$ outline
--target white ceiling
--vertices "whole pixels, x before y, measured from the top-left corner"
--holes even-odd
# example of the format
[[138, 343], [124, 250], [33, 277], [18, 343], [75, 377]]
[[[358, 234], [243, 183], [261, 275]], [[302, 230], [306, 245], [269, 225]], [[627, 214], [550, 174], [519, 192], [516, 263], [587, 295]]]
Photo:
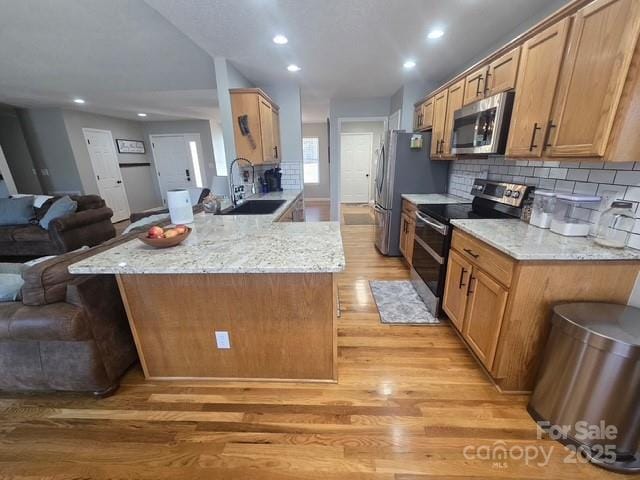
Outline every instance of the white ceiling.
[[[330, 98], [391, 96], [405, 81], [421, 79], [426, 83], [442, 81], [568, 1], [564, 0], [80, 0], [0, 0], [0, 102], [23, 107], [45, 107], [60, 106], [133, 119], [139, 110], [149, 114], [146, 120], [215, 117], [217, 108], [213, 56], [227, 57], [244, 75], [257, 85], [271, 85], [295, 78], [303, 91], [303, 121], [325, 121]], [[434, 26], [445, 28], [445, 36], [432, 42], [426, 39], [427, 32]], [[287, 35], [290, 44], [279, 47], [270, 41], [277, 32]], [[401, 65], [408, 58], [416, 59], [417, 67], [409, 73]], [[291, 62], [300, 65], [303, 70], [293, 75], [284, 68]], [[78, 95], [88, 101], [81, 107], [69, 102]]]
[[[567, 0], [214, 0], [145, 0], [211, 55], [227, 57], [248, 78], [258, 84], [274, 84], [293, 76], [285, 68], [290, 62], [299, 65], [303, 70], [295, 74], [303, 90], [303, 111], [307, 117], [321, 115], [317, 120], [325, 119], [329, 98], [384, 96], [392, 95], [405, 81], [420, 78], [430, 82], [442, 81], [463, 68], [476, 58], [502, 43], [563, 4]], [[446, 33], [440, 40], [428, 40], [425, 35], [435, 26], [442, 27]], [[270, 39], [279, 32], [289, 38], [289, 45], [277, 46]], [[403, 71], [402, 63], [409, 58], [415, 59], [417, 67], [410, 73]]]
[[[0, 0], [0, 102], [22, 107], [63, 107], [139, 120], [135, 113], [142, 111], [149, 114], [146, 120], [166, 120], [178, 118], [210, 118], [217, 107], [214, 66], [211, 57], [154, 10], [141, 0]], [[87, 103], [81, 107], [70, 102], [75, 97], [84, 98]]]

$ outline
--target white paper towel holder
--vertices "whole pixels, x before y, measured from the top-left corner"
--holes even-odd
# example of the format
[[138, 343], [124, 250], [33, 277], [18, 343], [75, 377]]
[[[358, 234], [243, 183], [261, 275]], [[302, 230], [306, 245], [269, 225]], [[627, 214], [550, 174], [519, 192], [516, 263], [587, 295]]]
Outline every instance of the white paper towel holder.
[[167, 201], [171, 222], [175, 225], [193, 223], [193, 211], [189, 193], [187, 189], [174, 189], [167, 191]]

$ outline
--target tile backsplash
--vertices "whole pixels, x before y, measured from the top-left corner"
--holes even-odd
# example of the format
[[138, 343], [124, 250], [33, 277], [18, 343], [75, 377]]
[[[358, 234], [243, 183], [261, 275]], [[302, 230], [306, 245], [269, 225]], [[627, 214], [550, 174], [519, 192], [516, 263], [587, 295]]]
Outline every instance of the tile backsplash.
[[[281, 181], [282, 188], [285, 190], [295, 190], [303, 188], [302, 173], [302, 163], [297, 163], [283, 162], [278, 165], [281, 169], [282, 176]], [[258, 177], [263, 176], [266, 170], [274, 168], [277, 165], [259, 165], [255, 167], [255, 181], [258, 182]], [[251, 168], [246, 167], [241, 168], [242, 172], [246, 171], [251, 172]], [[240, 181], [240, 175], [236, 178]]]
[[[512, 159], [501, 156], [491, 156], [487, 158], [460, 159], [453, 161], [450, 170], [448, 192], [471, 200], [470, 190], [475, 178], [526, 184], [537, 188], [559, 192], [603, 196], [603, 201], [599, 211], [585, 211], [585, 219], [597, 224], [601, 210], [605, 209], [612, 200], [625, 199], [635, 202], [640, 202], [640, 162], [622, 163], [607, 163], [590, 160], [545, 161], [532, 159]], [[629, 240], [629, 246], [640, 249], [640, 220], [637, 219]], [[636, 203], [634, 211], [638, 208]]]

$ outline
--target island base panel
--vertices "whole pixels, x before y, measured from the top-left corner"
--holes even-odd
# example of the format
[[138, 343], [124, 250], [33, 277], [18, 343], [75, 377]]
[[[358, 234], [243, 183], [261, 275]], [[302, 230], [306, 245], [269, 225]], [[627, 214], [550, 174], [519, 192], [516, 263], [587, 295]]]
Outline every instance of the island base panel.
[[[333, 273], [314, 273], [310, 274], [254, 274], [118, 275], [118, 281], [144, 372], [148, 379], [175, 379], [179, 378], [326, 381], [336, 381], [336, 304]], [[231, 349], [217, 349], [215, 331], [229, 332]]]

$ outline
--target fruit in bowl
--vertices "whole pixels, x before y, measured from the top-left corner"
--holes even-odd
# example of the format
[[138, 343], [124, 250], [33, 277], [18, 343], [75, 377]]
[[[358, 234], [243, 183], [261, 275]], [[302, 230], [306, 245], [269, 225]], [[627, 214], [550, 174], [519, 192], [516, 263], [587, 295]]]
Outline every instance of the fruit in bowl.
[[187, 238], [191, 232], [191, 228], [184, 225], [178, 225], [171, 227], [163, 228], [159, 226], [153, 226], [145, 233], [141, 234], [138, 238], [144, 243], [156, 248], [165, 248], [177, 245]]

